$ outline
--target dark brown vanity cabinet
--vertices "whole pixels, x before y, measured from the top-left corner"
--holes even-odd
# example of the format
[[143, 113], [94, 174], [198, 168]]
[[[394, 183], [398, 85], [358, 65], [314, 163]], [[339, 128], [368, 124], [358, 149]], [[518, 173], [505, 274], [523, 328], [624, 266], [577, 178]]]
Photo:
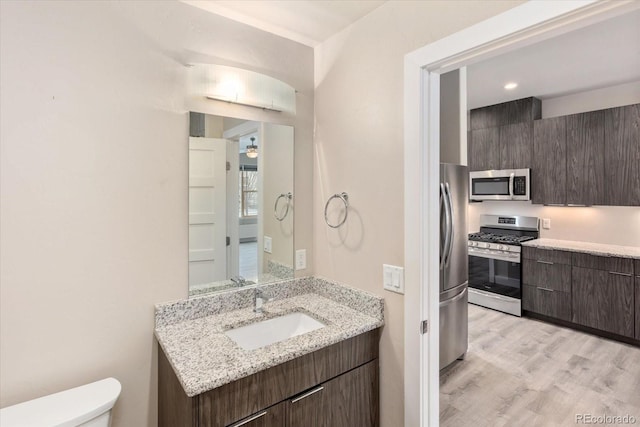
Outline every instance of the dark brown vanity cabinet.
[[523, 276], [523, 291], [522, 302], [524, 310], [559, 319], [571, 321], [571, 252], [523, 247], [522, 260]]
[[531, 97], [518, 100], [471, 110], [470, 115], [470, 131], [468, 141], [468, 163], [470, 171], [497, 169], [507, 169], [530, 168], [532, 147], [533, 131], [532, 124], [534, 120], [541, 118], [541, 102], [536, 98]]
[[331, 427], [350, 426], [377, 427], [379, 423], [379, 399], [378, 350], [379, 330], [377, 329], [329, 346], [193, 397], [186, 395], [165, 355], [160, 348], [158, 365], [159, 377], [158, 418], [160, 427], [188, 426], [193, 427], [224, 427], [228, 426], [265, 427]]
[[635, 337], [635, 318], [633, 263], [633, 259], [597, 256], [581, 253], [573, 253], [572, 258], [572, 297], [573, 311], [572, 322], [577, 324], [631, 338]]
[[621, 206], [640, 206], [640, 103], [631, 105], [604, 110], [604, 126], [606, 149], [604, 153], [605, 163], [605, 204]]

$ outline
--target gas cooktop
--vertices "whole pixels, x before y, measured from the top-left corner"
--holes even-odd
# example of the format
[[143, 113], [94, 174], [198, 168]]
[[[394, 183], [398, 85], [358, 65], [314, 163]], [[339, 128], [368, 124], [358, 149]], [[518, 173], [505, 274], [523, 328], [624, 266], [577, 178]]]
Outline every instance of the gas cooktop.
[[501, 234], [482, 232], [475, 233], [471, 233], [468, 237], [470, 241], [476, 241], [492, 243], [498, 243], [519, 246], [523, 242], [535, 239], [537, 237], [531, 236], [522, 236], [510, 234]]

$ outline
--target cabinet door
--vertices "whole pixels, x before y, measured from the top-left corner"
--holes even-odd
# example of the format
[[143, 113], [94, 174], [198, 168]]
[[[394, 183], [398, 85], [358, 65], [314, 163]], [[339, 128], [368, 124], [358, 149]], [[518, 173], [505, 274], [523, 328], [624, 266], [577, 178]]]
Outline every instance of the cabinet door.
[[535, 286], [523, 285], [522, 305], [523, 309], [529, 311], [551, 317], [568, 321], [571, 321], [571, 294], [567, 292], [563, 292], [552, 289], [539, 286]]
[[627, 273], [610, 272], [579, 267], [572, 267], [572, 288], [573, 322], [586, 326], [629, 337], [634, 337], [634, 314], [633, 277]]
[[470, 171], [490, 170], [499, 168], [499, 127], [492, 128], [480, 129], [471, 131], [471, 136], [470, 145], [468, 153], [468, 162]]
[[628, 106], [613, 108], [605, 110], [605, 197], [607, 205], [626, 206], [640, 206], [640, 103]]
[[327, 399], [324, 384], [303, 393], [289, 400], [288, 427], [330, 427], [326, 422], [325, 403]]
[[[640, 275], [638, 275], [635, 279], [635, 319], [635, 339], [640, 340]], [[640, 273], [640, 269], [636, 272]]]
[[606, 203], [604, 185], [605, 181], [604, 166], [605, 153], [604, 136], [604, 110], [567, 116], [567, 203], [582, 205], [602, 205]]
[[262, 411], [260, 411], [244, 419], [230, 425], [229, 427], [286, 427], [286, 418], [288, 402], [286, 401], [272, 406]]
[[[364, 365], [340, 376], [324, 384], [325, 390], [325, 401], [324, 414], [326, 427], [379, 427], [378, 374], [378, 358]], [[292, 425], [288, 427], [298, 427]]]
[[499, 134], [500, 156], [500, 169], [512, 169], [531, 168], [532, 141], [533, 127], [531, 122], [513, 124], [500, 127]]
[[565, 116], [534, 121], [532, 184], [531, 188], [533, 204], [566, 204], [566, 121]]

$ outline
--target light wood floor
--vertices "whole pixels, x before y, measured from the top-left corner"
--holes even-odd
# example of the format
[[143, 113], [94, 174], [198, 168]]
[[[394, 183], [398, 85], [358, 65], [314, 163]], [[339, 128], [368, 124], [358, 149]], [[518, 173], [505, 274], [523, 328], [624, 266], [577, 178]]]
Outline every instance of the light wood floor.
[[440, 418], [442, 426], [460, 427], [469, 426], [477, 427], [522, 426], [533, 427], [576, 426], [576, 414], [607, 415], [633, 415], [636, 420], [635, 425], [640, 425], [640, 348], [527, 318], [520, 318], [469, 304], [469, 349], [465, 360], [456, 362], [440, 374]]

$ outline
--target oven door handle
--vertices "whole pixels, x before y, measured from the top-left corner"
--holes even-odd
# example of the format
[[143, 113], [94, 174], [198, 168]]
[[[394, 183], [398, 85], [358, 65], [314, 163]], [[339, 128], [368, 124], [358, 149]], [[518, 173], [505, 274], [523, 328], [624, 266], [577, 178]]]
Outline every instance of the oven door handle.
[[469, 256], [474, 256], [488, 259], [493, 260], [507, 261], [508, 262], [519, 263], [521, 262], [519, 253], [513, 253], [513, 255], [500, 254], [492, 253], [476, 252], [473, 248], [469, 248], [468, 252]]
[[514, 182], [515, 174], [516, 173], [512, 172], [509, 177], [509, 195], [512, 200], [514, 199]]
[[453, 249], [453, 244], [455, 236], [455, 226], [453, 218], [454, 218], [453, 203], [449, 183], [445, 183], [446, 196], [447, 196], [446, 200], [448, 201], [449, 215], [450, 222], [449, 223], [449, 245], [445, 262], [445, 266], [448, 266], [450, 262], [451, 256]]

